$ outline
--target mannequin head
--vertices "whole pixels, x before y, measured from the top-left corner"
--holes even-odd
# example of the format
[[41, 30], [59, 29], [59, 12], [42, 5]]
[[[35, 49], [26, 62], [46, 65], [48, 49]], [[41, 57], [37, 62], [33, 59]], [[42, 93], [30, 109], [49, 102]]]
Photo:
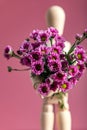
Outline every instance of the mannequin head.
[[56, 28], [57, 29], [58, 29], [60, 35], [64, 34], [63, 33], [65, 21], [65, 13], [62, 7], [58, 6], [51, 6], [48, 10], [46, 15], [47, 25], [48, 27], [52, 26]]

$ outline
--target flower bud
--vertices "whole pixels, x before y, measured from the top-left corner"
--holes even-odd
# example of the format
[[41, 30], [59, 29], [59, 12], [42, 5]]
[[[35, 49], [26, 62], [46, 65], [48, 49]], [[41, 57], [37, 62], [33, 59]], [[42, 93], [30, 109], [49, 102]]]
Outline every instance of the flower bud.
[[17, 50], [17, 53], [18, 55], [22, 55], [22, 51], [21, 50]]
[[80, 34], [76, 34], [75, 38], [77, 39], [75, 40], [80, 40], [82, 36]]
[[30, 41], [30, 39], [28, 38], [24, 39], [27, 41]]
[[83, 35], [86, 36], [87, 39], [87, 29], [85, 29]]
[[12, 67], [8, 66], [8, 72], [11, 72], [12, 71]]
[[4, 52], [4, 56], [8, 59], [12, 57], [13, 56], [13, 52], [12, 47], [8, 45], [5, 49]]

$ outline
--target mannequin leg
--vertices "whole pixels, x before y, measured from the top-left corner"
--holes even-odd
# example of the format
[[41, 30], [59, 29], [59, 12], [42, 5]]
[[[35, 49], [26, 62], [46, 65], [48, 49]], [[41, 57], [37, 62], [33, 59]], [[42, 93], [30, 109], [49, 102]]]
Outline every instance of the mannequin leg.
[[[41, 117], [41, 130], [53, 130], [54, 124], [54, 116], [53, 107], [53, 103], [51, 99], [47, 97], [44, 99], [43, 100], [42, 108]], [[37, 88], [39, 83], [40, 83], [40, 79], [36, 76], [37, 77], [32, 77], [32, 82], [35, 89]]]
[[69, 110], [68, 98], [68, 94], [67, 94], [63, 96], [64, 106], [66, 107], [62, 108], [61, 108], [59, 103], [58, 107], [58, 110], [56, 116], [57, 120], [57, 124], [58, 130], [71, 130], [71, 114]]
[[48, 103], [45, 103], [45, 101], [43, 101], [42, 111], [41, 116], [41, 130], [53, 130], [54, 124], [54, 118], [53, 105]]

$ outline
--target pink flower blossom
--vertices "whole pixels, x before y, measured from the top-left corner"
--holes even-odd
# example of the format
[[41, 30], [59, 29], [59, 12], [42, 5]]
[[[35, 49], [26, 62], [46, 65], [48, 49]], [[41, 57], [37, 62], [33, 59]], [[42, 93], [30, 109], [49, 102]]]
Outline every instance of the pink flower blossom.
[[43, 42], [46, 43], [49, 39], [49, 35], [50, 37], [49, 33], [46, 32], [48, 31], [44, 31], [42, 30], [40, 31], [39, 32], [39, 33], [37, 37], [37, 41], [39, 42]]
[[31, 59], [30, 55], [26, 55], [24, 56], [20, 59], [20, 63], [23, 65], [25, 65], [31, 67]]
[[70, 66], [68, 71], [70, 76], [75, 76], [78, 72], [78, 67], [74, 65]]
[[43, 97], [47, 96], [50, 90], [49, 85], [47, 83], [43, 83], [39, 85], [37, 90]]
[[30, 38], [32, 38], [33, 40], [37, 40], [38, 35], [39, 31], [38, 28], [37, 30], [33, 30], [31, 34], [30, 32], [30, 36], [29, 34]]
[[77, 46], [77, 47], [74, 54], [75, 54], [76, 60], [79, 61], [85, 62], [87, 58], [86, 52], [81, 46]]
[[49, 27], [48, 30], [47, 30], [50, 35], [50, 38], [53, 38], [57, 36], [58, 34], [58, 30], [57, 29], [53, 27]]
[[49, 70], [53, 71], [51, 72], [56, 72], [60, 70], [61, 66], [60, 62], [51, 60], [50, 61], [48, 64]]
[[50, 84], [50, 90], [56, 91], [58, 88], [58, 81], [57, 80], [53, 80], [52, 84]]
[[29, 54], [31, 54], [31, 60], [34, 61], [38, 61], [42, 59], [42, 56], [40, 52], [38, 51], [33, 51]]
[[41, 61], [35, 61], [37, 62], [33, 62], [31, 67], [31, 71], [36, 75], [40, 75], [44, 70], [44, 63]]
[[20, 50], [22, 52], [27, 52], [31, 49], [31, 45], [30, 42], [25, 40], [20, 47], [19, 51]]
[[4, 51], [4, 56], [8, 59], [10, 59], [13, 55], [13, 50], [11, 46], [9, 45], [7, 46], [6, 47]]
[[63, 92], [65, 92], [69, 90], [70, 89], [72, 89], [73, 85], [72, 87], [72, 83], [71, 85], [70, 82], [66, 80], [64, 81], [62, 81], [59, 85], [60, 90]]

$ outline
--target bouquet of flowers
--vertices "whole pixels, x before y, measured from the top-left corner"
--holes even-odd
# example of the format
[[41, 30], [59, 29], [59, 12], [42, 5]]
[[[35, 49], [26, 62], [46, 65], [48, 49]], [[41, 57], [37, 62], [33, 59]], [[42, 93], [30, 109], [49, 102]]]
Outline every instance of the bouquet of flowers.
[[[75, 38], [75, 42], [74, 43], [71, 47], [69, 51], [67, 52], [64, 51], [65, 46], [64, 41], [65, 43], [65, 39], [61, 36], [59, 35], [58, 30], [52, 27], [50, 27], [46, 30], [33, 30], [31, 34], [30, 32], [29, 38], [28, 38], [25, 40], [24, 41], [17, 51], [18, 52], [14, 52], [14, 51], [10, 45], [6, 46], [5, 50], [4, 51], [4, 56], [8, 59], [12, 58], [13, 57], [18, 58], [21, 65], [26, 66], [28, 67], [22, 70], [30, 70], [32, 79], [35, 79], [34, 86], [34, 87], [42, 97], [45, 97], [49, 95], [51, 91], [52, 92], [53, 92], [51, 96], [55, 95], [53, 94], [58, 94], [65, 93], [69, 90], [73, 88], [82, 76], [83, 72], [87, 66], [87, 53], [81, 45], [80, 47], [80, 43], [87, 38], [87, 29], [84, 31], [82, 35], [77, 34]], [[10, 72], [13, 70], [17, 71], [18, 70], [20, 71], [20, 69], [14, 69], [13, 68], [9, 66], [8, 69], [9, 73]]]

